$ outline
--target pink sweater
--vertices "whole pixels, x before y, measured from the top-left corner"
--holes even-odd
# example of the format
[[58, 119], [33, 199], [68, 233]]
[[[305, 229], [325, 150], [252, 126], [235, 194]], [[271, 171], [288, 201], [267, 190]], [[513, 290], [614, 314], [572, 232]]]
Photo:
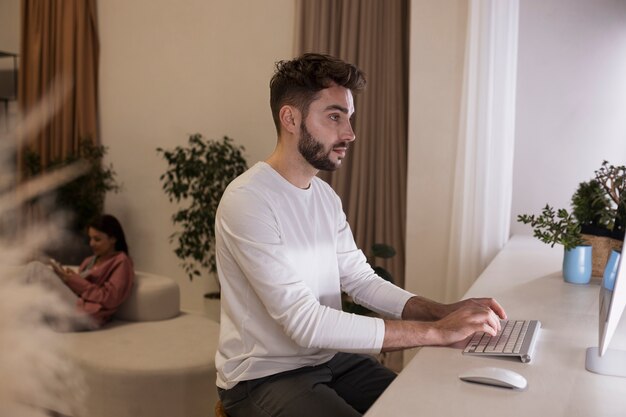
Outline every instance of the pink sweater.
[[[83, 278], [77, 275], [71, 276], [66, 282], [69, 288], [80, 297], [76, 304], [78, 308], [91, 316], [99, 326], [108, 321], [118, 308], [129, 296], [132, 288], [134, 276], [134, 269], [132, 261], [124, 252], [119, 252], [112, 257], [92, 267], [87, 276]], [[78, 271], [83, 272], [92, 260], [93, 256], [84, 259]]]

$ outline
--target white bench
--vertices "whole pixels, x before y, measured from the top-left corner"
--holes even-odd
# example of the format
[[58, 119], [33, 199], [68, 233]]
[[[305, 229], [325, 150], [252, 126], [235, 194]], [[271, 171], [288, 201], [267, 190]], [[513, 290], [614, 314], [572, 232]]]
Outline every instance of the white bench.
[[203, 315], [180, 312], [180, 297], [178, 285], [170, 278], [137, 271], [133, 292], [117, 313], [114, 320], [96, 331], [64, 334], [70, 345], [70, 352], [83, 373], [88, 390], [85, 399], [85, 411], [89, 417], [205, 417], [212, 415], [217, 398], [215, 383], [216, 373], [214, 360], [219, 332], [219, 324]]

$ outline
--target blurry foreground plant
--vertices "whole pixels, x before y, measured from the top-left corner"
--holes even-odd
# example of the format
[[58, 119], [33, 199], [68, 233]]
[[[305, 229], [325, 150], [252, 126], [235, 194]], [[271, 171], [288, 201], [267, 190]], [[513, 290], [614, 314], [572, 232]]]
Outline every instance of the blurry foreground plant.
[[85, 166], [80, 163], [67, 166], [16, 185], [13, 162], [17, 143], [21, 143], [28, 137], [42, 128], [53, 115], [50, 109], [58, 109], [69, 91], [70, 84], [61, 80], [53, 85], [50, 91], [34, 109], [24, 117], [16, 130], [0, 137], [0, 410], [0, 417], [47, 417], [57, 412], [78, 417], [85, 415], [80, 402], [86, 390], [80, 373], [70, 359], [64, 339], [47, 324], [53, 319], [58, 329], [67, 329], [78, 316], [74, 309], [65, 305], [53, 294], [36, 284], [25, 284], [22, 276], [24, 263], [36, 256], [44, 245], [58, 237], [60, 228], [49, 222], [23, 226], [22, 221], [25, 203], [31, 199], [50, 192], [85, 172]]

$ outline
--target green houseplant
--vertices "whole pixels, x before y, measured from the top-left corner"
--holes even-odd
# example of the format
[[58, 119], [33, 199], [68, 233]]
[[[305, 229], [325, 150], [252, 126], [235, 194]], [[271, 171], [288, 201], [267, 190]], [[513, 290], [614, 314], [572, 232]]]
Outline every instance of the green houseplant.
[[581, 233], [581, 226], [574, 216], [565, 209], [560, 209], [556, 210], [548, 204], [542, 210], [541, 215], [519, 215], [517, 219], [520, 223], [529, 224], [533, 229], [533, 235], [544, 243], [550, 244], [552, 248], [555, 244], [560, 244], [564, 246], [565, 250], [570, 250], [585, 243]]
[[77, 154], [71, 155], [66, 158], [52, 160], [46, 167], [42, 166], [40, 155], [34, 151], [27, 149], [24, 156], [25, 160], [26, 177], [31, 177], [39, 175], [44, 171], [56, 169], [82, 160], [88, 162], [88, 169], [86, 173], [72, 181], [67, 183], [56, 190], [56, 202], [59, 208], [66, 210], [73, 214], [72, 230], [83, 231], [90, 222], [98, 216], [102, 214], [106, 192], [118, 192], [120, 187], [115, 178], [116, 174], [111, 163], [104, 166], [103, 161], [107, 151], [106, 146], [93, 144], [90, 139], [83, 139], [79, 144]]
[[533, 226], [534, 236], [543, 242], [551, 245], [560, 244], [564, 246], [563, 269], [563, 278], [568, 282], [580, 284], [588, 283], [592, 275], [592, 247], [586, 244], [581, 232], [581, 226], [577, 219], [565, 209], [556, 210], [547, 204], [539, 215], [518, 215], [518, 221]]
[[608, 227], [613, 232], [611, 237], [623, 240], [626, 224], [626, 166], [622, 165], [617, 166], [610, 164], [605, 160], [600, 168], [595, 171], [595, 179], [603, 189], [609, 201], [605, 209], [608, 220]]
[[[170, 236], [170, 241], [177, 241], [177, 246], [174, 251], [177, 257], [182, 260], [181, 265], [190, 279], [201, 274], [200, 269], [206, 269], [215, 276], [216, 269], [215, 252], [215, 231], [214, 227], [217, 208], [224, 191], [229, 183], [247, 169], [247, 164], [243, 155], [244, 147], [236, 146], [231, 138], [225, 136], [221, 141], [205, 140], [200, 133], [189, 135], [187, 147], [178, 146], [171, 150], [157, 148], [157, 152], [166, 160], [168, 167], [165, 173], [160, 176], [162, 187], [171, 202], [188, 203], [172, 215], [173, 224], [182, 228]], [[205, 294], [209, 298], [219, 298], [219, 292]]]
[[62, 159], [56, 159], [49, 162], [46, 167], [42, 165], [41, 156], [36, 152], [27, 148], [24, 154], [24, 176], [28, 178], [40, 175], [45, 171], [49, 171], [69, 165], [82, 160], [88, 164], [86, 173], [61, 186], [53, 192], [55, 197], [55, 206], [63, 212], [70, 214], [68, 227], [70, 236], [66, 239], [62, 248], [52, 249], [50, 254], [64, 264], [75, 264], [81, 261], [90, 251], [84, 236], [87, 226], [97, 217], [103, 213], [106, 192], [118, 192], [121, 187], [116, 180], [116, 174], [112, 164], [104, 165], [103, 160], [107, 152], [107, 147], [95, 144], [88, 138], [80, 141], [77, 153]]
[[587, 182], [580, 183], [576, 191], [572, 197], [571, 206], [572, 204], [573, 214], [580, 224], [583, 233], [592, 233], [603, 234], [611, 230], [611, 224], [614, 219], [610, 212], [610, 201], [601, 185], [597, 180], [594, 179]]
[[584, 240], [593, 247], [593, 275], [598, 277], [603, 275], [604, 268], [613, 249], [619, 249], [623, 246], [624, 232], [626, 220], [626, 166], [611, 165], [605, 159], [599, 169], [594, 172], [595, 177], [587, 182], [580, 183], [572, 198], [573, 213], [581, 225], [581, 230]]
[[626, 167], [610, 165], [607, 161], [603, 161], [602, 166], [594, 172], [596, 177], [587, 182], [580, 183], [578, 188], [572, 198], [572, 206], [574, 214], [581, 224], [584, 234], [588, 234], [600, 236], [608, 236], [619, 239], [623, 237], [626, 220]]
[[554, 210], [547, 204], [540, 216], [520, 215], [517, 220], [533, 227], [535, 237], [552, 246], [556, 243], [563, 244], [567, 251], [577, 246], [592, 245], [593, 271], [593, 276], [601, 276], [612, 249], [620, 249], [624, 238], [624, 227], [626, 220], [626, 166], [612, 165], [606, 159], [594, 173], [594, 178], [588, 181], [580, 183], [571, 200], [572, 214], [568, 213], [565, 209]]

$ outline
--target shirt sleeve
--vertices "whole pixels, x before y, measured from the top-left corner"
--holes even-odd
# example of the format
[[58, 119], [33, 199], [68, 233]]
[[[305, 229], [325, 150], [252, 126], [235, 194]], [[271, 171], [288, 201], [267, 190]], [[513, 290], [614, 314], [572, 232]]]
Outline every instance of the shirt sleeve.
[[134, 269], [132, 263], [128, 257], [124, 256], [114, 258], [111, 262], [101, 266], [102, 270], [98, 274], [97, 281], [101, 281], [101, 283], [95, 283], [77, 276], [72, 276], [67, 281], [67, 285], [86, 302], [98, 304], [108, 309], [113, 309], [119, 306], [123, 302], [129, 291], [133, 281], [134, 273]]
[[367, 262], [366, 258], [362, 251], [357, 248], [352, 233], [341, 206], [341, 203], [337, 196], [337, 204], [339, 205], [338, 240], [337, 254], [341, 279], [342, 290], [352, 297], [354, 302], [378, 313], [385, 317], [396, 319], [400, 319], [406, 302], [415, 295], [378, 276]]
[[218, 239], [218, 251], [224, 250], [233, 258], [272, 319], [281, 326], [286, 335], [298, 345], [307, 348], [320, 348], [333, 349], [348, 352], [361, 352], [372, 353], [380, 351], [384, 336], [384, 323], [381, 319], [362, 316], [344, 312], [321, 304], [309, 288], [300, 277], [298, 267], [289, 261], [288, 249], [281, 240], [279, 224], [268, 204], [248, 190], [237, 189], [230, 192], [227, 197], [222, 199], [216, 222], [216, 228]]

